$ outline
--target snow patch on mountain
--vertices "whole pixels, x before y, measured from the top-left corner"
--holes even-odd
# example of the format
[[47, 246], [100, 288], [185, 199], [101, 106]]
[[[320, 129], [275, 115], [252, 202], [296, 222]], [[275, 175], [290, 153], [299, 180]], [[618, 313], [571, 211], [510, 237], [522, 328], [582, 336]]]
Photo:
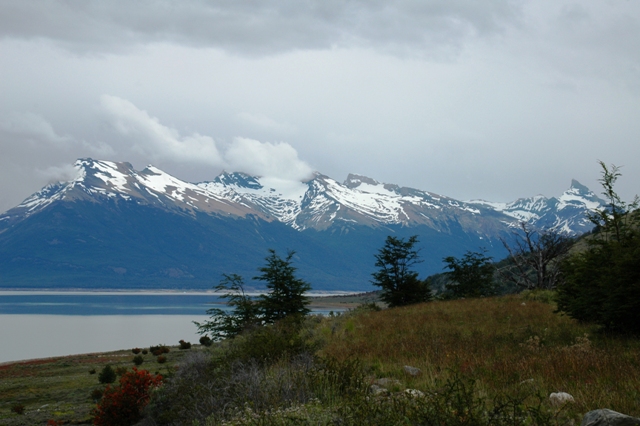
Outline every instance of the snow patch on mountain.
[[497, 203], [481, 200], [461, 201], [416, 189], [381, 183], [366, 176], [349, 174], [343, 184], [317, 172], [310, 181], [304, 182], [224, 172], [211, 181], [194, 184], [183, 181], [151, 165], [138, 173], [130, 164], [80, 158], [75, 164], [78, 174], [72, 181], [49, 185], [31, 196], [18, 206], [0, 217], [4, 224], [11, 217], [30, 215], [58, 200], [101, 197], [120, 198], [192, 215], [196, 212], [241, 216], [256, 215], [266, 220], [276, 220], [299, 230], [312, 229], [323, 230], [335, 225], [342, 227], [356, 224], [367, 226], [401, 225], [406, 226], [426, 225], [442, 232], [449, 232], [452, 226], [488, 235], [505, 225], [516, 226], [521, 220], [538, 227], [551, 227], [571, 235], [589, 230], [591, 226], [586, 213], [604, 205], [603, 201], [574, 179], [570, 188], [557, 198], [547, 198], [541, 195], [519, 199], [510, 203]]

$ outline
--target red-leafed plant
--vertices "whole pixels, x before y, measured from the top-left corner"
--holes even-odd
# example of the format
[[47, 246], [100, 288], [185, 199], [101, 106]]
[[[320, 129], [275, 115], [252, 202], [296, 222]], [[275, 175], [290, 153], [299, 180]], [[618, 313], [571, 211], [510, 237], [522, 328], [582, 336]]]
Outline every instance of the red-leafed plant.
[[123, 374], [118, 385], [114, 387], [108, 386], [105, 390], [102, 399], [94, 410], [94, 425], [105, 426], [112, 426], [116, 425], [121, 426], [133, 425], [142, 419], [142, 411], [149, 401], [151, 388], [159, 386], [162, 382], [162, 376], [158, 375], [154, 375], [145, 370], [138, 370], [134, 366], [133, 371], [129, 371]]

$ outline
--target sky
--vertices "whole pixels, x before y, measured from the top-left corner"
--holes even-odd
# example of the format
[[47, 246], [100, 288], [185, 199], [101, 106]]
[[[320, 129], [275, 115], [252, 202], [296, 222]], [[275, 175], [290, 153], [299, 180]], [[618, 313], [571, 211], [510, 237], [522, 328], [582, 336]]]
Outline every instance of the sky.
[[623, 199], [630, 200], [640, 189], [640, 0], [276, 0], [101, 0], [0, 0], [0, 212], [13, 207], [46, 184], [72, 178], [77, 157], [130, 162], [138, 171], [151, 164], [190, 183], [211, 180], [224, 170], [291, 180], [308, 180], [315, 170], [342, 182], [350, 172], [463, 200], [476, 199], [503, 202], [536, 195], [558, 196], [576, 179], [600, 194], [598, 160], [623, 167], [616, 188]]

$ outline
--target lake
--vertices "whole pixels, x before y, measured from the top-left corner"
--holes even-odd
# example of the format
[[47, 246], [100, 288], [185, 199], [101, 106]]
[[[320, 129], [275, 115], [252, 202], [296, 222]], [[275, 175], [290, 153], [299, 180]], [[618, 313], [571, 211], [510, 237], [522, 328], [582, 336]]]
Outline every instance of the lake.
[[[182, 339], [194, 343], [198, 342], [199, 336], [192, 321], [202, 322], [208, 318], [206, 311], [214, 307], [227, 309], [218, 296], [208, 293], [74, 292], [15, 292], [5, 291], [0, 294], [0, 363], [10, 361], [125, 349], [161, 344], [176, 345]], [[328, 313], [323, 310], [316, 310], [315, 313]]]

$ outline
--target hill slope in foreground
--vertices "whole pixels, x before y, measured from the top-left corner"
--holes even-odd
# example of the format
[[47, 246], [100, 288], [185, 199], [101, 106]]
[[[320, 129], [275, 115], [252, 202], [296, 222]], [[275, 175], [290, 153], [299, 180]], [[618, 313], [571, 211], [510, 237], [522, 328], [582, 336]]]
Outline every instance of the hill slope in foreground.
[[[429, 303], [377, 312], [362, 310], [332, 317], [310, 318], [301, 332], [320, 346], [315, 355], [333, 358], [340, 362], [358, 359], [369, 383], [387, 377], [391, 398], [409, 388], [428, 393], [443, 389], [443, 384], [456, 378], [470, 390], [473, 382], [473, 398], [483, 398], [491, 404], [510, 399], [527, 398], [526, 403], [556, 417], [560, 424], [580, 419], [588, 410], [608, 408], [634, 416], [640, 416], [640, 342], [636, 339], [601, 334], [593, 327], [579, 324], [565, 316], [554, 314], [552, 305], [521, 296], [504, 297]], [[99, 386], [96, 375], [90, 375], [89, 370], [109, 363], [116, 367], [132, 367], [132, 352], [77, 356], [0, 366], [0, 423], [8, 425], [34, 424], [50, 419], [74, 422], [85, 420], [93, 404], [90, 393]], [[169, 363], [159, 367], [150, 357], [141, 367], [164, 373], [187, 352], [173, 349]], [[569, 392], [576, 400], [560, 409], [549, 404], [548, 394], [559, 391]], [[321, 409], [331, 411], [336, 401], [320, 398]], [[20, 416], [9, 411], [14, 404], [24, 404], [26, 413]], [[421, 373], [414, 377], [404, 372], [404, 365], [420, 368]], [[189, 351], [218, 351], [223, 349], [195, 347]]]

